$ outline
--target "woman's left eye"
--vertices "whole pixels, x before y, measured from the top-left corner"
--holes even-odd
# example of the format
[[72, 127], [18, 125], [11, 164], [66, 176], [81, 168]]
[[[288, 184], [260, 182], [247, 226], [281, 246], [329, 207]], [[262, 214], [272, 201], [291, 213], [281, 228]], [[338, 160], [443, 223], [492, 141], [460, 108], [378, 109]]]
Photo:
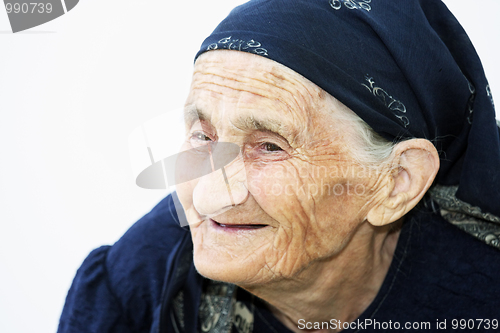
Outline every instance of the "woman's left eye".
[[262, 144], [262, 146], [265, 150], [270, 152], [283, 151], [283, 149], [277, 145], [269, 142], [266, 142]]

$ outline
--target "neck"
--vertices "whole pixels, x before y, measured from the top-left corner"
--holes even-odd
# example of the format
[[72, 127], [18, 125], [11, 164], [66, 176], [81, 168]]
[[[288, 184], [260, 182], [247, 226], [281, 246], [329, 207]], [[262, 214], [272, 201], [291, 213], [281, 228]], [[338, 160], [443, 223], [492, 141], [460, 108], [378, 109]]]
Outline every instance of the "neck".
[[[352, 322], [371, 304], [378, 292], [388, 271], [396, 246], [399, 235], [399, 227], [395, 230], [394, 226], [374, 227], [366, 222], [358, 230], [348, 244], [339, 254], [321, 261], [314, 262], [292, 279], [284, 280], [260, 286], [242, 287], [267, 302], [271, 310], [278, 319], [293, 332], [304, 332], [299, 327], [299, 323], [329, 322], [333, 319], [343, 322]], [[307, 330], [313, 332], [330, 332], [329, 330]]]

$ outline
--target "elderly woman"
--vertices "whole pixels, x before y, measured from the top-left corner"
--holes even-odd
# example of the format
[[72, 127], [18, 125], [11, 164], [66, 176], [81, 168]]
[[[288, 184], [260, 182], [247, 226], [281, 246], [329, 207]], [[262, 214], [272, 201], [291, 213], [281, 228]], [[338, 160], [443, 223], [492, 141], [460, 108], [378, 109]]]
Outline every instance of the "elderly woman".
[[[439, 0], [340, 0], [255, 0], [236, 8], [204, 42], [196, 58], [191, 89], [186, 104], [186, 151], [210, 150], [212, 168], [222, 156], [220, 147], [237, 147], [237, 156], [212, 172], [179, 183], [176, 195], [168, 197], [136, 224], [115, 245], [94, 250], [81, 267], [70, 290], [58, 332], [313, 332], [410, 330], [497, 329], [500, 304], [499, 258], [500, 186], [500, 142], [491, 95], [479, 60], [463, 29]], [[187, 158], [178, 165], [177, 175], [184, 177], [198, 167]], [[189, 230], [179, 225], [178, 216], [189, 223]], [[174, 209], [181, 202], [183, 212]]]

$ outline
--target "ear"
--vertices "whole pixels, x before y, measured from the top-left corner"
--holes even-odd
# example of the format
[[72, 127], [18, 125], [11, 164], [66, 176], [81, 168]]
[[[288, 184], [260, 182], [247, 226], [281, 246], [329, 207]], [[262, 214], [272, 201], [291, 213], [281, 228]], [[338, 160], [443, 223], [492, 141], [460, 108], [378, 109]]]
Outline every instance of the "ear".
[[385, 225], [398, 220], [411, 210], [422, 198], [432, 184], [440, 166], [439, 157], [436, 149], [430, 141], [423, 139], [412, 139], [398, 143], [395, 147], [390, 158], [389, 171], [381, 177], [384, 177], [378, 185], [382, 187], [377, 191], [375, 200], [376, 204], [370, 210], [367, 215], [367, 219], [372, 225], [379, 226]]

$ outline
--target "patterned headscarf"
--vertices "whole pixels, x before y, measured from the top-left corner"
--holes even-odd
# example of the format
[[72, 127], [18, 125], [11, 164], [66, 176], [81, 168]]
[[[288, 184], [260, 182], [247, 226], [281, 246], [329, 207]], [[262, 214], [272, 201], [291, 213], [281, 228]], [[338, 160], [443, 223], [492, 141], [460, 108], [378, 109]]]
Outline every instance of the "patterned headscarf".
[[440, 0], [294, 0], [253, 0], [234, 9], [203, 43], [196, 57], [205, 52], [220, 49], [235, 50], [257, 54], [282, 64], [302, 75], [329, 93], [351, 109], [383, 137], [394, 142], [407, 138], [425, 138], [432, 142], [440, 154], [441, 166], [436, 179], [436, 197], [441, 206], [460, 204], [461, 209], [493, 222], [500, 216], [500, 141], [492, 97], [480, 60], [463, 28]]

